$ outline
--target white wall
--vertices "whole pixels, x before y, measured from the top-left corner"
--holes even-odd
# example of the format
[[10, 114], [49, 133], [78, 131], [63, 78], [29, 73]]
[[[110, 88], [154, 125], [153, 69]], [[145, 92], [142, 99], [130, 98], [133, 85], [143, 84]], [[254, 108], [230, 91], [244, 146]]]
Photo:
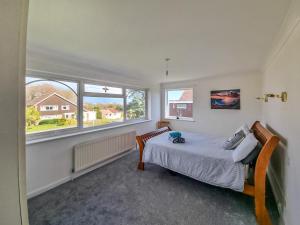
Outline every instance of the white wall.
[[6, 0], [1, 1], [0, 12], [0, 28], [1, 32], [0, 39], [0, 114], [0, 122], [1, 126], [0, 135], [0, 217], [0, 225], [24, 225], [28, 224], [27, 211], [27, 207], [25, 195], [25, 159], [24, 152], [25, 146], [24, 123], [24, 107], [25, 103], [24, 92], [25, 56], [26, 25], [27, 17], [28, 2], [20, 0]]
[[288, 103], [283, 103], [278, 100], [271, 99], [269, 103], [263, 104], [263, 118], [268, 125], [281, 137], [281, 142], [280, 146], [273, 156], [269, 173], [279, 206], [283, 208], [283, 219], [286, 225], [299, 225], [300, 217], [299, 211], [300, 207], [300, 148], [300, 117], [299, 95], [300, 85], [300, 1], [298, 0], [293, 2], [288, 15], [279, 35], [275, 46], [269, 59], [263, 78], [263, 89], [264, 93], [279, 93], [283, 91], [288, 91]]
[[64, 60], [62, 64], [58, 61], [45, 55], [39, 56], [31, 55], [29, 50], [28, 59], [28, 65], [32, 69], [46, 71], [58, 74], [70, 75], [76, 77], [86, 78], [118, 82], [123, 84], [139, 86], [149, 88], [150, 102], [149, 109], [151, 121], [140, 124], [132, 125], [120, 128], [114, 128], [109, 130], [96, 132], [88, 134], [75, 136], [56, 140], [33, 144], [25, 146], [27, 155], [26, 159], [27, 167], [27, 192], [29, 197], [34, 196], [67, 181], [71, 179], [72, 161], [72, 149], [75, 144], [94, 139], [101, 136], [123, 133], [123, 132], [135, 130], [139, 133], [149, 132], [155, 128], [155, 124], [160, 118], [160, 89], [159, 84], [145, 84], [140, 80], [133, 81], [117, 74], [109, 73], [105, 73], [99, 69], [95, 68], [89, 68], [89, 65], [81, 64], [69, 63]]
[[71, 171], [73, 167], [72, 152], [73, 146], [79, 143], [99, 137], [113, 134], [117, 134], [135, 130], [139, 133], [147, 132], [155, 129], [154, 122], [148, 122], [140, 124], [128, 126], [121, 128], [116, 128], [106, 131], [99, 132], [71, 137], [50, 141], [36, 144], [28, 145], [26, 153], [27, 153], [27, 190], [29, 197], [34, 196], [71, 179], [72, 174]]
[[[161, 85], [162, 93], [162, 105], [164, 98], [164, 88], [189, 87], [194, 87], [194, 104], [193, 106], [194, 122], [186, 121], [170, 120], [172, 128], [178, 130], [183, 130], [208, 133], [223, 136], [228, 136], [246, 121], [250, 125], [255, 121], [261, 119], [261, 102], [257, 101], [256, 98], [261, 95], [261, 75], [258, 71], [253, 73], [219, 76], [190, 81], [170, 83], [166, 83]], [[225, 89], [241, 89], [241, 110], [213, 110], [210, 106], [210, 90], [223, 90]]]

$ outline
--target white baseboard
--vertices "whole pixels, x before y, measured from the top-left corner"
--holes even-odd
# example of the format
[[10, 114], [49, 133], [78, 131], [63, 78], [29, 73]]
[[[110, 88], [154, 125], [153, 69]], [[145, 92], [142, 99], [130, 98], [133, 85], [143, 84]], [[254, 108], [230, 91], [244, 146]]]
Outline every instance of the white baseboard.
[[283, 211], [285, 207], [286, 203], [284, 193], [278, 179], [272, 166], [273, 165], [270, 165], [268, 171], [268, 176], [272, 190], [272, 191], [274, 195], [277, 206], [280, 216], [280, 224], [283, 225], [285, 224], [284, 219]]
[[71, 176], [68, 176], [66, 177], [51, 183], [47, 185], [40, 188], [34, 190], [28, 193], [27, 194], [27, 198], [29, 199], [39, 195], [50, 190], [54, 188], [71, 180], [72, 179]]
[[28, 193], [27, 194], [27, 198], [29, 199], [37, 196], [52, 189], [61, 185], [67, 182], [75, 179], [83, 175], [96, 169], [112, 162], [120, 158], [125, 156], [134, 151], [136, 150], [134, 149], [133, 149], [120, 154], [115, 156], [96, 165], [79, 172], [71, 174], [68, 176], [64, 178], [58, 180], [40, 188], [34, 190]]

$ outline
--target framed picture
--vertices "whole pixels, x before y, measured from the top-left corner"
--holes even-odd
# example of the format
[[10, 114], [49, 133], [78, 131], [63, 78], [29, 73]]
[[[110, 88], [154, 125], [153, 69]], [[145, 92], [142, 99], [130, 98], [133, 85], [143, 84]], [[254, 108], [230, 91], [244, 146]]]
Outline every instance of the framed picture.
[[240, 89], [234, 89], [230, 90], [217, 90], [211, 91], [211, 109], [234, 109], [239, 110], [240, 108]]

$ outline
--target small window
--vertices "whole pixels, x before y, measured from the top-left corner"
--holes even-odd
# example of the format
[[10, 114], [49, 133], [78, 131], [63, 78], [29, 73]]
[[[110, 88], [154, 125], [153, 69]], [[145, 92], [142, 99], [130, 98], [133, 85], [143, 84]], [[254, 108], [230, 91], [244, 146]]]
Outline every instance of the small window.
[[123, 98], [115, 98], [97, 97], [93, 97], [85, 96], [83, 99], [83, 121], [84, 127], [90, 127], [106, 125], [112, 123], [123, 122], [124, 120], [124, 103]]
[[[26, 77], [26, 134], [39, 133], [43, 132], [77, 127], [77, 121], [76, 117], [77, 113], [77, 93], [78, 83], [66, 81], [54, 80], [49, 80], [41, 78]], [[63, 107], [69, 105], [70, 113], [75, 116], [65, 115]]]
[[133, 119], [144, 119], [146, 116], [145, 111], [146, 113], [145, 106], [145, 102], [146, 94], [145, 90], [138, 90], [130, 89], [126, 89], [126, 119], [130, 120]]
[[84, 86], [84, 90], [85, 92], [94, 93], [107, 94], [111, 94], [122, 95], [123, 91], [123, 89], [122, 88], [114, 87], [105, 86], [89, 84], [85, 84]]
[[43, 103], [41, 103], [40, 106], [40, 111], [57, 111], [58, 109], [58, 105], [43, 105]]
[[166, 97], [165, 112], [165, 116], [166, 118], [177, 119], [192, 119], [193, 117], [193, 89], [191, 88], [189, 89], [178, 89], [166, 90]]
[[62, 105], [61, 108], [61, 110], [65, 111], [70, 110], [70, 105]]
[[187, 109], [187, 104], [182, 104], [178, 103], [176, 106], [177, 109]]

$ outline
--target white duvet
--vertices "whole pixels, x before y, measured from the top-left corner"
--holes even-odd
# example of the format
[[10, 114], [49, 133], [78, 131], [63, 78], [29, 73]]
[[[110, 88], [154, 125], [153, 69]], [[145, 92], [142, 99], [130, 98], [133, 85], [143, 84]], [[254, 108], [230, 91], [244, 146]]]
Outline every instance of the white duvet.
[[168, 140], [169, 134], [166, 132], [147, 141], [144, 149], [143, 158], [144, 162], [153, 163], [193, 178], [200, 181], [213, 185], [231, 189], [242, 192], [244, 187], [245, 173], [243, 164], [239, 162], [235, 163], [232, 157], [232, 151], [223, 149], [222, 145], [225, 139], [196, 133], [182, 132], [182, 137], [184, 137], [187, 143], [179, 144], [174, 144]]

